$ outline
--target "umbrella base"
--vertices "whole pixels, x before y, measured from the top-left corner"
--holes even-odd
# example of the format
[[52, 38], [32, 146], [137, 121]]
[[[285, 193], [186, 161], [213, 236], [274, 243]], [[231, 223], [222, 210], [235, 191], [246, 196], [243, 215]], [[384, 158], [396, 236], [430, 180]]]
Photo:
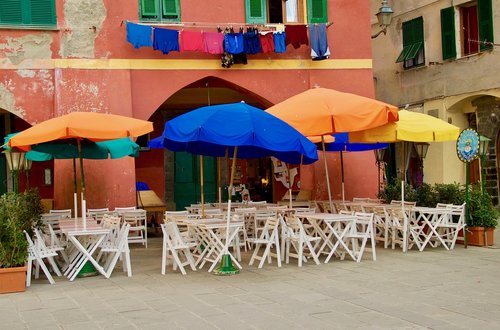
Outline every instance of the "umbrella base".
[[98, 272], [90, 261], [87, 261], [77, 276], [79, 278], [94, 276], [96, 276], [99, 274]]
[[232, 275], [239, 274], [240, 270], [239, 269], [234, 267], [232, 264], [231, 258], [229, 254], [226, 254], [222, 257], [220, 266], [216, 269], [215, 268], [214, 273], [215, 275], [226, 276]]

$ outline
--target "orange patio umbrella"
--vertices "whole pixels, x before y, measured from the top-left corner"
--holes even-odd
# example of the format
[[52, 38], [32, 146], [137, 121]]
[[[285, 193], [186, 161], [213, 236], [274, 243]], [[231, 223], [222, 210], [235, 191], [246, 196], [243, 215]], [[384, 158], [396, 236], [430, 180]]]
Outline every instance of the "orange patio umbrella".
[[152, 122], [146, 121], [124, 116], [109, 114], [89, 112], [73, 112], [66, 115], [47, 120], [33, 126], [16, 135], [9, 140], [9, 147], [16, 148], [27, 151], [31, 149], [31, 145], [55, 140], [72, 138], [81, 139], [87, 139], [95, 142], [130, 137], [137, 137], [153, 131], [153, 126]]
[[96, 142], [129, 137], [137, 137], [153, 131], [153, 123], [148, 121], [133, 118], [124, 116], [110, 114], [89, 112], [73, 112], [71, 113], [44, 121], [31, 127], [13, 136], [8, 142], [9, 148], [16, 148], [25, 151], [29, 151], [33, 145], [56, 140], [65, 140], [72, 139], [76, 140], [80, 162], [81, 173], [82, 199], [82, 216], [84, 213], [85, 189], [83, 167], [83, 160], [81, 146], [81, 140], [86, 139]]
[[[298, 94], [265, 110], [288, 123], [304, 135], [308, 137], [321, 136], [323, 152], [325, 151], [324, 136], [336, 133], [361, 131], [380, 126], [398, 120], [398, 107], [373, 99], [355, 94], [342, 92], [331, 89], [321, 88], [314, 88]], [[332, 207], [330, 186], [326, 160], [324, 156], [328, 192], [331, 209]]]

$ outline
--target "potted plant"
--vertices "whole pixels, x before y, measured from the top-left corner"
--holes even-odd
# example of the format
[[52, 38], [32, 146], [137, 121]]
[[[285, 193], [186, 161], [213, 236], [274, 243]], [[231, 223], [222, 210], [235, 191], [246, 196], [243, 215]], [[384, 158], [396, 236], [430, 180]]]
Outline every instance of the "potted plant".
[[483, 192], [480, 185], [473, 185], [469, 192], [469, 200], [468, 207], [469, 217], [467, 221], [468, 229], [468, 243], [471, 245], [482, 246], [493, 245], [494, 241], [494, 230], [498, 223], [499, 214], [496, 208], [493, 206], [491, 198], [487, 192]]
[[40, 197], [37, 190], [33, 189], [28, 191], [20, 193], [8, 193], [0, 196], [0, 293], [15, 292], [24, 291], [26, 280], [26, 264], [28, 256], [28, 244], [24, 233], [25, 229], [31, 236], [33, 227], [41, 227], [41, 215], [43, 208]]

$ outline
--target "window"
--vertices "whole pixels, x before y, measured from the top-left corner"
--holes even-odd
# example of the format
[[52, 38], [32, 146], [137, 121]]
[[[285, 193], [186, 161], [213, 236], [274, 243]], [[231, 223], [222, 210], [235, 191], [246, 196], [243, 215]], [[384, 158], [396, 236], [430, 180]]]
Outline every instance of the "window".
[[[460, 39], [459, 45], [462, 56], [474, 54], [493, 47], [493, 29], [492, 6], [491, 0], [476, 0], [459, 7], [455, 11], [455, 7], [449, 7], [441, 10], [441, 21], [442, 47], [443, 59], [457, 58], [457, 47], [456, 34]], [[457, 26], [455, 20], [455, 13], [458, 13], [460, 19]], [[482, 40], [487, 43], [481, 43]], [[460, 27], [457, 30], [456, 26]]]
[[396, 63], [402, 62], [405, 69], [421, 66], [425, 64], [424, 47], [424, 41], [423, 18], [419, 17], [412, 20], [402, 23], [403, 37], [403, 49], [396, 61]]
[[166, 21], [180, 21], [180, 9], [179, 0], [141, 0], [140, 13], [141, 20]]
[[0, 0], [0, 26], [5, 25], [14, 26], [35, 27], [52, 27], [56, 26], [56, 21], [55, 0]]
[[249, 23], [259, 24], [272, 23], [306, 23], [306, 21], [310, 23], [328, 23], [327, 0], [249, 0], [245, 0], [246, 8], [246, 22]]

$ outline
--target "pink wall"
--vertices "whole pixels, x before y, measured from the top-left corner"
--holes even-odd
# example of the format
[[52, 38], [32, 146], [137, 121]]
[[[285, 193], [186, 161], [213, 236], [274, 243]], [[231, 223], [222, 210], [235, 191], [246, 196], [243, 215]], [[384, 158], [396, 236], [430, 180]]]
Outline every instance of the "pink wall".
[[[94, 111], [114, 113], [149, 120], [161, 104], [176, 92], [191, 83], [208, 76], [213, 76], [227, 81], [257, 96], [262, 103], [272, 105], [316, 85], [373, 97], [374, 91], [371, 69], [303, 70], [163, 70], [119, 70], [100, 68], [90, 70], [74, 69], [60, 67], [55, 69], [31, 70], [24, 72], [10, 68], [0, 70], [0, 82], [14, 97], [14, 104], [5, 108], [32, 124], [73, 111]], [[135, 181], [140, 180], [152, 185], [156, 193], [163, 194], [163, 151], [142, 152], [138, 160], [128, 159], [108, 161], [85, 161], [85, 169], [89, 207], [120, 206], [135, 203]], [[134, 49], [126, 40], [125, 20], [138, 21], [138, 0], [115, 1], [103, 0], [107, 16], [95, 32], [94, 59], [218, 59], [219, 56], [191, 52], [164, 54], [149, 48]], [[335, 23], [327, 30], [332, 59], [371, 59], [371, 32], [369, 4], [363, 1], [341, 0], [329, 0], [329, 20]], [[244, 1], [231, 1], [215, 0], [211, 1], [181, 0], [182, 20], [186, 22], [220, 22], [222, 27], [228, 22], [245, 22]], [[349, 155], [345, 156], [346, 168], [347, 196], [374, 196], [376, 189], [376, 170], [372, 152]], [[78, 27], [70, 26], [65, 7], [70, 4], [63, 0], [56, 0], [59, 31], [13, 30], [0, 29], [0, 43], [8, 44], [23, 37], [40, 36], [49, 36], [52, 58], [60, 58], [65, 38], [71, 35]], [[58, 208], [71, 206], [73, 187], [71, 178], [73, 169], [70, 161], [56, 161], [54, 167], [54, 195]], [[321, 160], [315, 164], [302, 167], [301, 187], [314, 189], [315, 198], [325, 198], [326, 192], [323, 164]], [[249, 56], [249, 61], [256, 59], [303, 59], [310, 62], [310, 48], [305, 46], [295, 50], [290, 45], [285, 54], [277, 54]], [[330, 169], [330, 176], [335, 198], [339, 197], [339, 163], [337, 154], [330, 154], [328, 158]], [[12, 58], [12, 54], [20, 51], [12, 45], [0, 49], [0, 58]], [[163, 124], [161, 117], [153, 117], [154, 122]], [[163, 128], [156, 125], [156, 132], [160, 133]], [[38, 47], [27, 43], [24, 47]]]

